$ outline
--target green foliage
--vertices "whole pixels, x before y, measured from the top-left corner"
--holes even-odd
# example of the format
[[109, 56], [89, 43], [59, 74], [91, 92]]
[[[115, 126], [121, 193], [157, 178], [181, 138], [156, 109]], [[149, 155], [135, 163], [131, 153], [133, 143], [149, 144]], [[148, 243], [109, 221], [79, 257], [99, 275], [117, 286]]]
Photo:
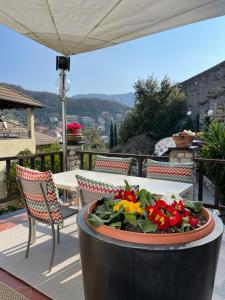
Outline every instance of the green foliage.
[[135, 95], [136, 97], [135, 106], [128, 114], [120, 129], [120, 142], [125, 143], [131, 137], [145, 133], [156, 141], [160, 139], [171, 135], [174, 133], [184, 129], [190, 129], [185, 126], [192, 126], [187, 118], [186, 113], [187, 107], [184, 94], [181, 91], [178, 85], [172, 84], [170, 80], [166, 76], [160, 83], [152, 76], [146, 80], [138, 80], [135, 84]]
[[90, 128], [92, 129], [85, 129], [83, 132], [85, 142], [84, 149], [86, 150], [103, 151], [107, 148], [101, 139], [99, 135], [98, 130], [94, 128]]
[[[225, 123], [220, 123], [215, 121], [210, 123], [208, 127], [205, 130], [202, 137], [204, 142], [203, 146], [201, 150], [201, 155], [203, 158], [214, 159], [225, 159]], [[218, 183], [220, 187], [221, 196], [221, 200], [225, 205], [225, 180], [224, 182], [225, 174], [225, 167], [224, 165], [220, 165], [218, 166], [218, 170], [216, 170], [216, 164], [208, 163], [206, 165], [206, 173], [209, 178], [215, 183], [217, 182]]]

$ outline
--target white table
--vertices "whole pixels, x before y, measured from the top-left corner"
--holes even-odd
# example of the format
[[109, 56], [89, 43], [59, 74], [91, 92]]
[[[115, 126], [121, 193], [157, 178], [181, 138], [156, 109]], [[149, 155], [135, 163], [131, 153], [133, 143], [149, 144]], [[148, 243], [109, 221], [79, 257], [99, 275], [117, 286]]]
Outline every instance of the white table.
[[139, 185], [140, 189], [144, 188], [152, 193], [163, 195], [166, 193], [182, 194], [186, 192], [193, 192], [193, 185], [189, 183], [170, 181], [152, 179], [133, 176], [129, 176], [98, 172], [77, 169], [75, 170], [59, 173], [52, 175], [57, 188], [69, 191], [76, 191], [78, 186], [75, 175], [78, 175], [86, 177], [90, 179], [110, 184], [117, 185], [125, 185], [124, 180], [126, 180], [131, 185]]

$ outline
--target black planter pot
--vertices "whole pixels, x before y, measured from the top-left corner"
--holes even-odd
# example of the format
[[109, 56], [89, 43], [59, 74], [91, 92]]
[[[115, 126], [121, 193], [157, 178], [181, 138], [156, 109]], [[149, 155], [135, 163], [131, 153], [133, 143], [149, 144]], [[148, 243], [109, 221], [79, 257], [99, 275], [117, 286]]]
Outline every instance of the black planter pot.
[[145, 245], [123, 242], [103, 236], [97, 233], [88, 226], [84, 218], [86, 206], [78, 214], [77, 221], [79, 229], [80, 245], [80, 249], [84, 286], [85, 300], [210, 300], [212, 295], [219, 252], [223, 230], [223, 225], [221, 221], [217, 216], [212, 216], [215, 220], [215, 227], [212, 233], [206, 237], [190, 243], [179, 245]]

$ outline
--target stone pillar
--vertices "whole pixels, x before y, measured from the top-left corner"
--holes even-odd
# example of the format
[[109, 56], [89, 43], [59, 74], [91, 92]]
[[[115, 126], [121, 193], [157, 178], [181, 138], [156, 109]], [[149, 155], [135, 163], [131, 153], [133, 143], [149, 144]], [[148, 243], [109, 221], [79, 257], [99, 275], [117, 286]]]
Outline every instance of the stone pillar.
[[190, 147], [184, 147], [170, 148], [169, 151], [169, 161], [172, 162], [181, 163], [185, 163], [192, 162], [196, 155], [198, 147], [197, 146], [194, 146]]
[[[72, 143], [67, 145], [67, 171], [75, 170], [80, 168], [80, 157], [77, 152], [83, 150], [83, 144], [82, 142], [77, 144]], [[68, 195], [69, 203], [75, 206], [78, 206], [77, 192], [68, 192]]]

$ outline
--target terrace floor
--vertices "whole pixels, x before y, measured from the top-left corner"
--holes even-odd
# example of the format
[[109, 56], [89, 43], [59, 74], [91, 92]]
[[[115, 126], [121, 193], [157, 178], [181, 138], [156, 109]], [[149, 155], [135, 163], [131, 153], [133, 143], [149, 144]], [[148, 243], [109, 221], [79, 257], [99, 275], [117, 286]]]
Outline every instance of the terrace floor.
[[[51, 245], [51, 232], [48, 226], [41, 224], [37, 224], [36, 230], [37, 234], [36, 244], [31, 247], [28, 260], [24, 258], [26, 246], [28, 227], [26, 213], [22, 209], [21, 211], [0, 217], [0, 281], [15, 289], [29, 299], [34, 300], [45, 300], [50, 299], [59, 300], [84, 300], [82, 278], [82, 274], [79, 256], [78, 240], [76, 223], [74, 216], [67, 220], [61, 232], [61, 243], [56, 246], [56, 250], [53, 270], [48, 274], [48, 269]], [[222, 245], [218, 265], [215, 285], [212, 300], [225, 300], [225, 233], [223, 234]]]

